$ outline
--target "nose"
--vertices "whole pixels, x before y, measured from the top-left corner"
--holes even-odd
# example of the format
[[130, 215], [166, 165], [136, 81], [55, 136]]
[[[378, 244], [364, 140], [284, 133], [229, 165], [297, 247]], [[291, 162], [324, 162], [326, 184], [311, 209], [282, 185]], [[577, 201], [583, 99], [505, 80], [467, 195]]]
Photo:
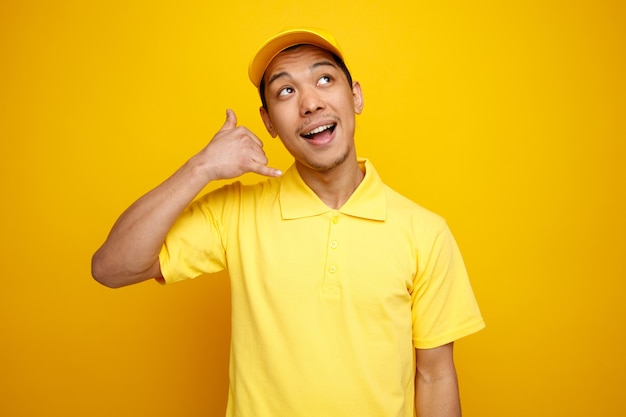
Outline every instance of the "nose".
[[319, 94], [314, 87], [310, 87], [301, 90], [300, 106], [301, 116], [308, 116], [312, 114], [325, 108], [325, 102]]

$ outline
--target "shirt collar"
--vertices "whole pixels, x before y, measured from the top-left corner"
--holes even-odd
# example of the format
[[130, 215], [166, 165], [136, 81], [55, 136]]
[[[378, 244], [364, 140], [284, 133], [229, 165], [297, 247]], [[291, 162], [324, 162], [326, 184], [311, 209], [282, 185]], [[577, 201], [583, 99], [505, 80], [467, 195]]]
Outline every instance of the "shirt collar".
[[[385, 186], [371, 163], [366, 159], [359, 158], [358, 162], [360, 167], [365, 170], [365, 175], [362, 181], [349, 199], [338, 211], [347, 215], [369, 219], [382, 221], [386, 219], [386, 199]], [[321, 200], [306, 184], [297, 171], [296, 167], [293, 165], [283, 174], [280, 191], [280, 206], [283, 219], [292, 219], [315, 216], [334, 210], [324, 204]]]

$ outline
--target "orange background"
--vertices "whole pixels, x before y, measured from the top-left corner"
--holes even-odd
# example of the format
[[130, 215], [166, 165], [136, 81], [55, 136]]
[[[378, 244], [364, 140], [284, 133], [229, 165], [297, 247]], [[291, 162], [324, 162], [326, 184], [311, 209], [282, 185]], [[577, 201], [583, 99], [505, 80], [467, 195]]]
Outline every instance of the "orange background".
[[115, 291], [99, 286], [90, 277], [90, 258], [122, 210], [198, 151], [223, 124], [225, 107], [234, 108], [241, 122], [262, 136], [272, 165], [286, 169], [290, 160], [278, 141], [267, 136], [258, 117], [258, 98], [245, 73], [249, 56], [260, 40], [289, 25], [323, 26], [335, 34], [346, 51], [353, 75], [363, 86], [366, 105], [358, 121], [358, 153], [371, 159], [389, 185], [447, 218], [462, 249], [488, 328], [457, 343], [456, 353], [465, 417], [623, 415], [625, 330], [626, 166], [626, 12], [622, 1], [415, 1], [303, 3], [288, 1], [53, 1], [4, 0], [0, 5], [0, 228], [0, 336], [0, 416], [222, 416], [226, 400], [229, 329], [228, 281], [224, 274], [165, 287], [149, 282]]

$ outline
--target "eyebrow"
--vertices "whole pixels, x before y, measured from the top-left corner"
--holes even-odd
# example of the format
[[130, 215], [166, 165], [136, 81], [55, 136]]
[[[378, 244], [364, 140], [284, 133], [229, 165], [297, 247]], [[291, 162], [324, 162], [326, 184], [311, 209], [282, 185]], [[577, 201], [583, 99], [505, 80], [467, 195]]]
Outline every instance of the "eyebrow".
[[[272, 75], [268, 81], [267, 85], [268, 87], [275, 81], [280, 78], [287, 77], [291, 77], [291, 76], [288, 72], [284, 71], [280, 72]], [[338, 67], [333, 63], [334, 62], [324, 60], [326, 61], [320, 61], [315, 63], [311, 65], [309, 69], [313, 70], [319, 67], [326, 66], [330, 66], [336, 68]]]

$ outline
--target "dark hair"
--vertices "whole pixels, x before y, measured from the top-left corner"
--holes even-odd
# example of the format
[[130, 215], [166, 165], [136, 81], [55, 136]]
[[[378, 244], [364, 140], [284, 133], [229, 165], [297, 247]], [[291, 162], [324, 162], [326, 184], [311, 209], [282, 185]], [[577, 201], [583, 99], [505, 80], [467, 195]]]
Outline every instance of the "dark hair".
[[[347, 79], [349, 86], [351, 87], [353, 82], [352, 77], [344, 61], [338, 56], [334, 53], [330, 51], [327, 51], [332, 55], [333, 59], [337, 65], [342, 71], [345, 75]], [[259, 86], [259, 93], [261, 100], [263, 108], [267, 109], [267, 102], [265, 94], [265, 74], [263, 74]], [[299, 44], [287, 48], [281, 52], [293, 50], [302, 46], [306, 46], [306, 44]]]

